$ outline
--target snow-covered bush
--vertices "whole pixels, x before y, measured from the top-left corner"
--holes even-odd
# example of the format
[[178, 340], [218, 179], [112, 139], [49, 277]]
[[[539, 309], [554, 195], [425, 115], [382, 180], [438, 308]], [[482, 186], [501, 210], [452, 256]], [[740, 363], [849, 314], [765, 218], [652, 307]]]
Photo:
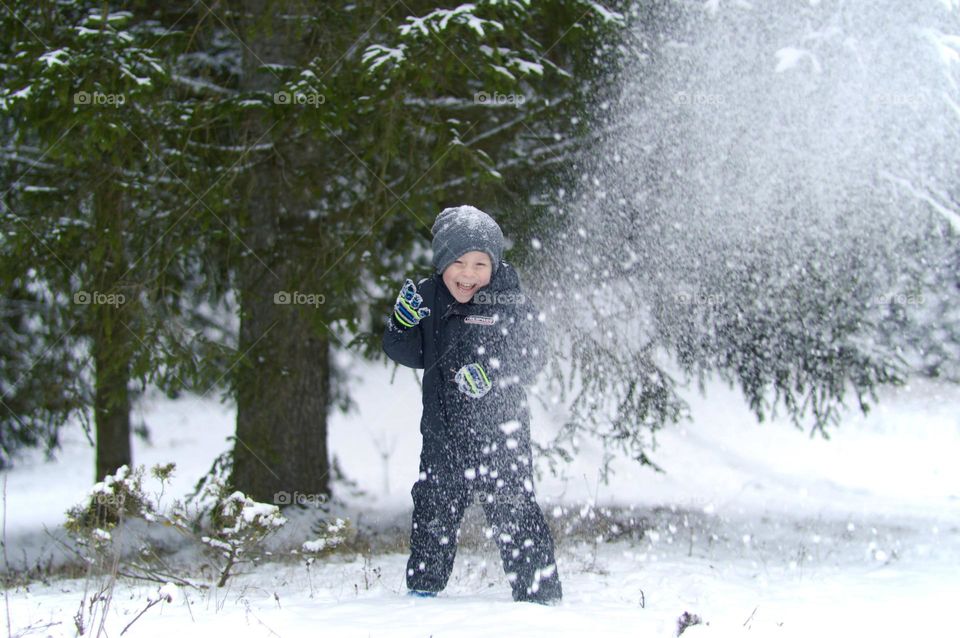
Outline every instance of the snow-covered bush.
[[[241, 563], [254, 564], [271, 555], [264, 541], [288, 522], [276, 505], [258, 502], [239, 491], [232, 489], [224, 478], [215, 474], [205, 477], [202, 489], [187, 501], [174, 500], [168, 505], [163, 504], [163, 494], [176, 466], [170, 464], [151, 468], [149, 475], [159, 483], [159, 490], [152, 494], [144, 485], [146, 470], [142, 465], [132, 470], [125, 467], [94, 486], [83, 502], [69, 510], [65, 526], [74, 538], [79, 556], [91, 569], [119, 576], [183, 586], [204, 587], [208, 585], [191, 581], [191, 574], [177, 573], [177, 567], [160, 558], [167, 551], [162, 544], [163, 530], [175, 529], [178, 538], [201, 549], [207, 564], [217, 578], [217, 586], [223, 586]], [[343, 544], [349, 535], [349, 521], [338, 518], [333, 522], [324, 522], [310, 530], [316, 535], [291, 553], [306, 556], [309, 564]], [[135, 519], [139, 523], [132, 528], [127, 524]]]
[[239, 491], [231, 491], [222, 481], [214, 481], [207, 485], [207, 493], [217, 501], [211, 512], [211, 532], [201, 537], [202, 543], [206, 546], [219, 574], [218, 586], [223, 586], [236, 566], [245, 562], [256, 562], [269, 553], [262, 548], [262, 542], [287, 522], [276, 505], [257, 502]]
[[[112, 544], [112, 531], [127, 518], [139, 518], [149, 521], [156, 521], [157, 511], [151, 498], [144, 492], [143, 483], [145, 469], [142, 465], [131, 471], [129, 467], [124, 465], [118, 469], [116, 473], [95, 484], [84, 501], [68, 510], [65, 527], [73, 536], [78, 546], [100, 552]], [[165, 483], [175, 467], [171, 464], [166, 466], [155, 466], [152, 470], [153, 476]]]
[[319, 557], [331, 553], [336, 549], [343, 546], [349, 535], [350, 529], [350, 522], [338, 517], [333, 523], [321, 522], [311, 530], [317, 536], [312, 540], [304, 542], [299, 550], [293, 550], [292, 554], [299, 554], [303, 556], [310, 584], [311, 598], [313, 594], [313, 584], [310, 569]]
[[311, 558], [327, 553], [343, 544], [346, 540], [349, 534], [350, 526], [348, 521], [338, 517], [333, 523], [328, 523], [322, 526], [319, 530], [315, 528], [314, 532], [319, 534], [317, 538], [303, 543], [301, 547], [301, 553], [306, 555]]
[[[160, 507], [163, 489], [173, 472], [174, 464], [151, 467], [151, 476], [160, 482], [161, 491], [152, 497], [144, 489], [145, 466], [138, 466], [132, 470], [126, 465], [93, 486], [84, 501], [68, 510], [65, 526], [76, 544], [75, 551], [87, 566], [87, 587], [74, 618], [77, 635], [102, 634], [118, 577], [127, 576], [155, 581], [174, 580], [185, 582], [181, 579], [165, 574], [151, 559], [156, 559], [157, 553], [141, 542], [141, 552], [134, 554], [123, 552], [130, 539], [128, 521], [139, 519], [150, 525], [161, 520]], [[159, 597], [148, 602], [147, 606], [130, 624], [159, 602], [173, 600], [171, 592], [177, 586], [168, 581]]]

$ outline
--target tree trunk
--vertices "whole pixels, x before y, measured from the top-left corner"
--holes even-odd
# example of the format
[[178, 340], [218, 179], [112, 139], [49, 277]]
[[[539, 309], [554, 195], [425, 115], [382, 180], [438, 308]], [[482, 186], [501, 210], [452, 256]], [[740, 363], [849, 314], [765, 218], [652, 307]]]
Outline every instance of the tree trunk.
[[[287, 504], [294, 500], [294, 494], [320, 499], [329, 493], [329, 465], [326, 442], [327, 417], [330, 401], [330, 345], [319, 329], [318, 306], [276, 303], [276, 294], [298, 290], [298, 282], [304, 281], [308, 265], [314, 263], [316, 248], [300, 237], [285, 235], [281, 217], [298, 215], [298, 202], [284, 200], [282, 174], [272, 156], [247, 173], [243, 238], [245, 252], [239, 278], [241, 313], [239, 347], [246, 361], [240, 364], [237, 380], [237, 419], [233, 458], [232, 486], [259, 501]], [[245, 25], [241, 32], [246, 40], [242, 89], [274, 91], [278, 81], [271, 73], [256, 70], [261, 63], [291, 63], [300, 42], [283, 20], [269, 24], [270, 16], [284, 14], [282, 3], [267, 3], [262, 0], [248, 0], [242, 3]], [[282, 143], [281, 125], [273, 129], [255, 112], [248, 120], [243, 134], [248, 144]]]
[[99, 481], [124, 465], [132, 465], [130, 416], [131, 402], [129, 384], [133, 336], [124, 322], [130, 314], [126, 305], [135, 300], [123, 298], [119, 279], [128, 271], [124, 248], [125, 235], [122, 193], [118, 192], [112, 183], [112, 178], [108, 176], [100, 181], [101, 186], [94, 194], [93, 206], [98, 244], [92, 259], [94, 283], [93, 290], [85, 291], [94, 318], [92, 344], [95, 373], [94, 413], [96, 436], [96, 473], [95, 480]]
[[288, 505], [297, 493], [316, 500], [329, 493], [329, 467], [326, 444], [327, 416], [329, 405], [329, 341], [320, 337], [307, 315], [317, 310], [311, 306], [302, 307], [274, 303], [274, 296], [284, 290], [274, 276], [253, 260], [242, 276], [240, 346], [251, 366], [244, 365], [238, 376], [237, 421], [233, 474], [233, 485], [256, 500]]
[[111, 335], [101, 332], [95, 336], [93, 345], [96, 377], [94, 405], [95, 411], [96, 445], [96, 473], [95, 480], [100, 481], [106, 476], [115, 473], [122, 465], [132, 465], [132, 456], [130, 438], [130, 397], [127, 384], [129, 379], [129, 367], [123, 359], [124, 344], [118, 343], [117, 334]]

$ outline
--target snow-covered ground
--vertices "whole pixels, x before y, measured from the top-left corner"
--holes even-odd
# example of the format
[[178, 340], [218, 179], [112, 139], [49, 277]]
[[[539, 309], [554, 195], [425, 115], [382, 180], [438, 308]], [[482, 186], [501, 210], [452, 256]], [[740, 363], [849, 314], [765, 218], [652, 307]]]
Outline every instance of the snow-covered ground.
[[[213, 631], [242, 635], [429, 636], [553, 635], [674, 636], [681, 613], [697, 614], [704, 624], [688, 627], [683, 636], [767, 635], [788, 636], [957, 636], [950, 605], [960, 583], [960, 388], [916, 382], [906, 389], [887, 390], [868, 418], [851, 411], [827, 442], [778, 421], [758, 425], [736, 393], [716, 383], [704, 398], [691, 391], [692, 422], [662, 433], [654, 456], [665, 475], [618, 460], [610, 484], [598, 482], [599, 451], [586, 442], [578, 460], [559, 477], [545, 475], [538, 487], [539, 500], [555, 527], [565, 598], [559, 607], [512, 603], [493, 543], [477, 533], [461, 548], [449, 587], [436, 600], [404, 597], [403, 575], [406, 557], [402, 550], [364, 555], [341, 553], [311, 567], [291, 559], [263, 565], [204, 592], [180, 589], [173, 601], [152, 607], [124, 634], [133, 636], [208, 635]], [[355, 369], [358, 412], [332, 419], [329, 447], [361, 493], [342, 494], [359, 526], [403, 539], [410, 508], [409, 489], [417, 473], [419, 397], [412, 371], [399, 369], [391, 386], [392, 368], [366, 364]], [[31, 456], [6, 475], [5, 527], [7, 561], [17, 569], [49, 560], [60, 552], [53, 541], [66, 509], [87, 493], [94, 456], [81, 431], [70, 431], [55, 463]], [[141, 415], [151, 430], [151, 443], [135, 442], [135, 463], [177, 462], [172, 495], [184, 494], [227, 446], [234, 412], [214, 399], [152, 400], [143, 402]], [[59, 577], [8, 590], [8, 620], [12, 634], [75, 636], [74, 620], [87, 582]], [[121, 582], [116, 588], [106, 625], [108, 634], [117, 637], [145, 606], [156, 587]], [[546, 413], [534, 416], [534, 438], [548, 440], [552, 426]], [[291, 543], [307, 540], [307, 525], [285, 531]], [[482, 532], [482, 513], [471, 510], [464, 526]]]

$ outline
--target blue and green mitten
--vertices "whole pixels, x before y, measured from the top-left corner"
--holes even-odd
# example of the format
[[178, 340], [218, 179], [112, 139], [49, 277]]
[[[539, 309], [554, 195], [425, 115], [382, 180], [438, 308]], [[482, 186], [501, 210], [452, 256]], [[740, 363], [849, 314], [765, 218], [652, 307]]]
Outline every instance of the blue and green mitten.
[[395, 312], [394, 317], [400, 325], [406, 328], [411, 328], [417, 325], [424, 318], [430, 315], [430, 309], [426, 307], [421, 307], [423, 300], [420, 294], [418, 293], [415, 285], [411, 279], [407, 279], [402, 287], [395, 304]]
[[492, 385], [490, 380], [483, 368], [479, 363], [471, 363], [464, 366], [456, 373], [455, 378], [459, 391], [472, 398], [477, 399], [481, 398], [491, 389]]

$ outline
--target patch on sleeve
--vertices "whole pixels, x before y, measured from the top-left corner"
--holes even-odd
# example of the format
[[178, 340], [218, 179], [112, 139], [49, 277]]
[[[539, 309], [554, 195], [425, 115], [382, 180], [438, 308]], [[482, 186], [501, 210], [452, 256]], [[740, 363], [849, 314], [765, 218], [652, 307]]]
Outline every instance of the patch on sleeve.
[[498, 318], [496, 315], [491, 316], [477, 315], [469, 315], [464, 318], [464, 322], [468, 324], [486, 325], [488, 326], [493, 325], [497, 322]]

